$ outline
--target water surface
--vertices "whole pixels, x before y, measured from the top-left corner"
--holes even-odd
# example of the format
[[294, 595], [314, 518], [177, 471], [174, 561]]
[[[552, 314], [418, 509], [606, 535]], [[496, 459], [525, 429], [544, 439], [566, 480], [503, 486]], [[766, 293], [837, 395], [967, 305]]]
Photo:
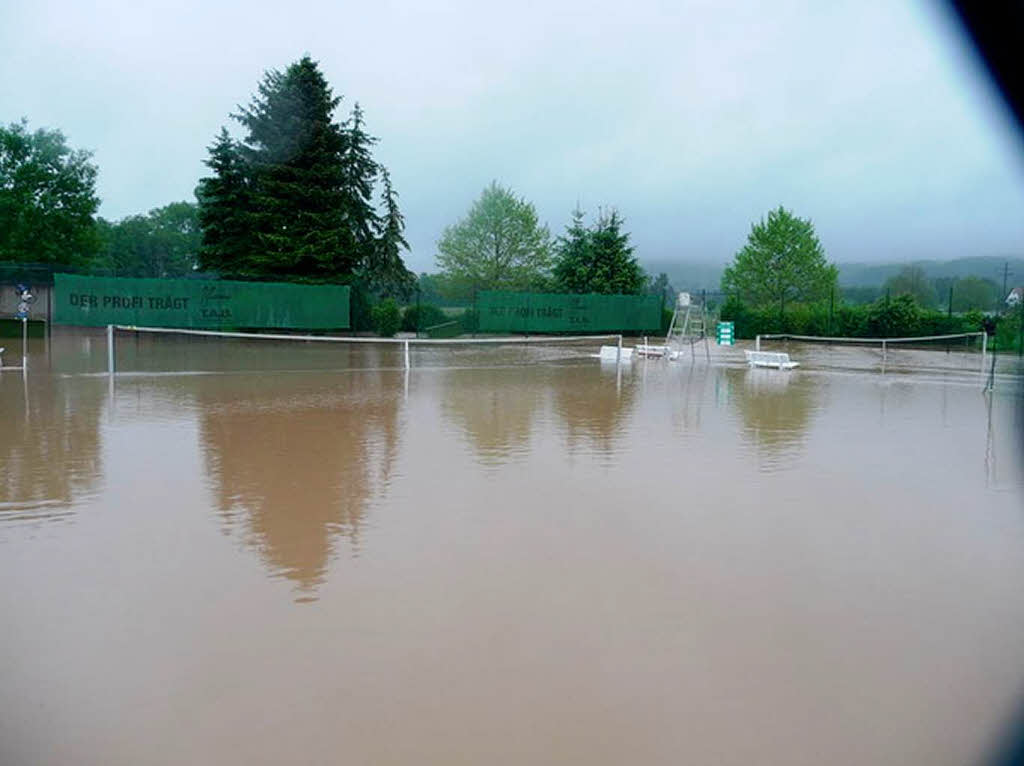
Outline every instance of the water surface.
[[7, 764], [344, 763], [359, 764], [749, 764], [960, 764], [972, 762], [993, 745], [1024, 693], [1024, 482], [1015, 423], [1012, 360], [1002, 360], [995, 395], [983, 396], [975, 357], [920, 356], [886, 368], [866, 351], [793, 350], [806, 364], [792, 373], [747, 369], [732, 351], [716, 349], [712, 363], [601, 365], [587, 348], [417, 349], [407, 374], [398, 348], [120, 341], [121, 376], [108, 381], [101, 336], [68, 332], [33, 350], [30, 376], [0, 375], [0, 614], [0, 762]]

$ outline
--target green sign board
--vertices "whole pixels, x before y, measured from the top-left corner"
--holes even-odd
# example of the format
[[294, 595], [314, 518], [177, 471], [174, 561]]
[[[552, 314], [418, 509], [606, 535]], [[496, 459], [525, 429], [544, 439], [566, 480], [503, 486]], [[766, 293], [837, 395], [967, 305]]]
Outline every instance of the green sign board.
[[594, 332], [655, 331], [661, 327], [662, 299], [657, 296], [583, 294], [562, 294], [484, 291], [478, 294], [477, 305], [481, 332], [587, 333]]
[[719, 345], [734, 345], [734, 324], [731, 320], [727, 322], [719, 322], [717, 326], [717, 341]]
[[349, 287], [333, 285], [315, 286], [275, 283], [174, 279], [112, 278], [54, 274], [54, 320], [55, 324], [94, 326], [113, 324], [155, 327], [218, 329], [241, 328], [344, 329], [349, 327]]

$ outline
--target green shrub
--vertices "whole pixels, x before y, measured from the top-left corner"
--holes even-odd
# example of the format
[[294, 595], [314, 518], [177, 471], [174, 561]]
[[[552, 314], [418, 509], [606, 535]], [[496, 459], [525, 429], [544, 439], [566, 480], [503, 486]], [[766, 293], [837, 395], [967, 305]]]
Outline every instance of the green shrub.
[[453, 338], [461, 335], [463, 331], [462, 324], [458, 319], [450, 319], [445, 323], [435, 327], [425, 332], [428, 338], [437, 339]]
[[830, 315], [828, 304], [799, 304], [789, 307], [781, 317], [776, 307], [750, 308], [735, 298], [729, 298], [722, 307], [721, 319], [735, 322], [736, 337], [750, 339], [759, 334], [789, 334], [844, 337], [911, 337], [919, 335], [937, 335], [976, 331], [984, 326], [985, 316], [978, 312], [951, 316], [944, 312], [920, 308], [911, 296], [905, 295], [892, 299], [881, 298], [868, 305], [837, 305]]
[[401, 313], [396, 301], [392, 298], [388, 298], [383, 300], [373, 307], [372, 312], [373, 322], [375, 331], [382, 337], [393, 337], [399, 329], [401, 324]]
[[408, 332], [416, 332], [449, 321], [447, 315], [437, 306], [430, 304], [422, 304], [418, 306], [413, 305], [406, 307], [402, 315], [401, 330]]
[[984, 330], [986, 327], [986, 317], [984, 313], [978, 310], [974, 309], [963, 314], [961, 318], [962, 328], [959, 332], [971, 332]]
[[867, 326], [868, 307], [864, 305], [850, 306], [844, 305], [837, 308], [834, 314], [832, 336], [837, 337], [865, 337], [869, 334]]
[[996, 325], [995, 340], [995, 348], [1002, 352], [1021, 350], [1021, 324], [1024, 319], [1024, 312], [1020, 307], [999, 318]]
[[472, 308], [467, 308], [458, 318], [461, 323], [461, 333], [475, 333], [479, 331], [479, 310]]
[[917, 304], [911, 295], [903, 294], [894, 299], [882, 298], [871, 304], [868, 310], [867, 327], [869, 333], [876, 337], [907, 337], [920, 334], [919, 329], [921, 316]]
[[674, 312], [672, 309], [663, 307], [661, 314], [661, 333], [664, 334], [668, 332], [669, 327], [670, 327]]
[[359, 332], [369, 331], [375, 328], [375, 322], [373, 316], [373, 296], [362, 281], [353, 281], [350, 285], [350, 313], [352, 330]]

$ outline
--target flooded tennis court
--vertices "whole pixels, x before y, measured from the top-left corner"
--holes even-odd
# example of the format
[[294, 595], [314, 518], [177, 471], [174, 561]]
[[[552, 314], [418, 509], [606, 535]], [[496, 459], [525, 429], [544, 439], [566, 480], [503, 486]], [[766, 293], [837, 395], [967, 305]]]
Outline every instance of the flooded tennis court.
[[411, 370], [402, 369], [401, 348], [132, 338], [118, 341], [119, 376], [108, 378], [102, 333], [64, 331], [31, 347], [30, 375], [0, 374], [0, 764], [342, 763], [347, 764], [965, 764], [983, 757], [1024, 702], [1024, 483], [1014, 391], [1016, 359], [1001, 359], [991, 397], [977, 355], [907, 351], [882, 364], [874, 350], [790, 347], [801, 367], [792, 372], [747, 369], [739, 351], [713, 348], [713, 362], [602, 364], [593, 346], [414, 348]]

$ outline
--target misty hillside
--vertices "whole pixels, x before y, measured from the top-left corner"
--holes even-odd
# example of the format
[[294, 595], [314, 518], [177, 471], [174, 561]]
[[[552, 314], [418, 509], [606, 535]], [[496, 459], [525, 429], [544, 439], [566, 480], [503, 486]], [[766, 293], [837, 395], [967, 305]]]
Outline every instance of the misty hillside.
[[968, 276], [974, 276], [991, 279], [1001, 286], [1004, 266], [1009, 263], [1009, 272], [1008, 287], [1024, 283], [1024, 258], [980, 256], [941, 261], [935, 260], [917, 260], [910, 263], [853, 263], [839, 264], [840, 272], [839, 282], [842, 286], [859, 287], [879, 286], [889, 278], [897, 274], [905, 265], [913, 265], [922, 267], [929, 278], [962, 278]]
[[[1001, 286], [1004, 264], [1009, 264], [1008, 287], [1024, 284], [1024, 258], [984, 256], [942, 260], [920, 260], [892, 263], [839, 263], [839, 284], [844, 287], [868, 287], [881, 286], [889, 278], [895, 275], [906, 265], [916, 265], [922, 267], [929, 278], [960, 278], [968, 276], [976, 276], [990, 279]], [[652, 260], [643, 263], [644, 268], [653, 276], [665, 271], [675, 289], [694, 291], [702, 289], [718, 290], [724, 265], [708, 263], [684, 263]]]

